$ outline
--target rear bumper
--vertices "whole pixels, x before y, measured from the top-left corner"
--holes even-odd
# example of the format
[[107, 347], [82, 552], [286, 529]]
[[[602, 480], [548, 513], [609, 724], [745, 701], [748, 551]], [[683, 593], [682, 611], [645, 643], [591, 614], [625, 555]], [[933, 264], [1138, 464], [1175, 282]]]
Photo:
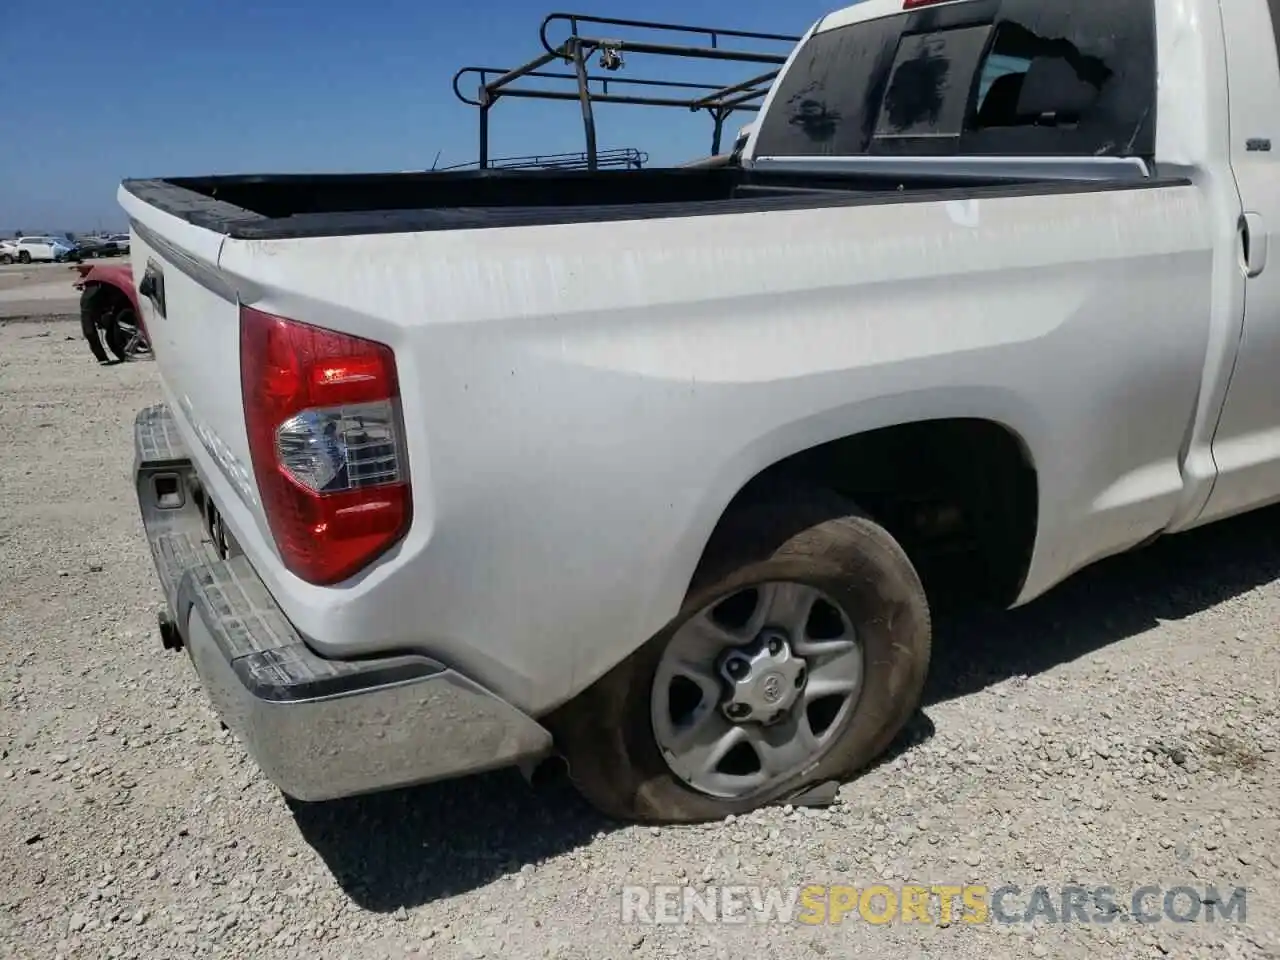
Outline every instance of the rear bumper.
[[233, 546], [224, 560], [207, 532], [203, 489], [166, 405], [142, 409], [135, 421], [135, 481], [141, 515], [172, 621], [218, 714], [243, 743], [265, 775], [284, 792], [301, 800], [324, 800], [475, 773], [545, 754], [551, 747], [551, 735], [534, 720], [446, 665], [416, 654], [345, 662], [320, 657], [303, 642], [244, 557]]

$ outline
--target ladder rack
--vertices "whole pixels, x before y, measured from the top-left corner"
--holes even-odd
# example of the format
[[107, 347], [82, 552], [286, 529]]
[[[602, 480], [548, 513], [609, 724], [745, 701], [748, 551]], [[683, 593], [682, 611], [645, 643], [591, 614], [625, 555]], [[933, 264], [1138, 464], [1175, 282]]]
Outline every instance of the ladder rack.
[[[755, 113], [800, 36], [555, 12], [544, 18], [539, 35], [544, 52], [524, 64], [510, 69], [476, 66], [463, 67], [452, 79], [456, 98], [479, 109], [479, 160], [469, 165], [487, 169], [498, 163], [489, 158], [490, 111], [501, 98], [577, 101], [581, 106], [586, 144], [586, 168], [599, 169], [606, 156], [597, 150], [594, 105], [600, 103], [679, 108], [694, 112], [707, 111], [713, 122], [711, 155], [719, 154], [725, 121], [736, 111]], [[624, 67], [627, 54], [697, 59], [772, 66], [767, 71], [728, 85], [613, 76]], [[696, 35], [703, 41], [700, 45], [681, 45], [644, 39], [644, 32]], [[623, 28], [643, 34], [637, 39], [586, 35], [587, 28]], [[782, 48], [773, 50], [724, 48], [721, 39], [756, 41]], [[561, 81], [567, 89], [550, 89], [515, 85], [525, 79]], [[556, 44], [549, 37], [549, 27], [566, 24], [569, 36]], [[475, 94], [466, 94], [460, 85], [465, 77], [476, 82]], [[592, 73], [587, 61], [597, 54], [600, 73]], [[567, 64], [572, 70], [546, 70], [553, 63]]]

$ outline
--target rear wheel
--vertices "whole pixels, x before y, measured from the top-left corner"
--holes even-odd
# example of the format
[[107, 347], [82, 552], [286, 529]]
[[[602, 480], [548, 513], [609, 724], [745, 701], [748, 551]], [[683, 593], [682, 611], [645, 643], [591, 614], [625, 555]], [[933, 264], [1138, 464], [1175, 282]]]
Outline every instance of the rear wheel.
[[888, 532], [840, 498], [815, 493], [799, 504], [763, 504], [738, 510], [719, 529], [678, 617], [670, 626], [551, 719], [576, 787], [599, 809], [620, 819], [671, 822], [708, 820], [787, 800], [817, 784], [849, 776], [872, 762], [891, 742], [917, 707], [929, 661], [930, 623], [925, 593], [909, 560]]
[[31, 256], [29, 252], [30, 251], [22, 250], [18, 252], [18, 261], [23, 264], [29, 264], [31, 261]]
[[93, 283], [86, 287], [81, 296], [81, 322], [82, 332], [95, 358], [101, 363], [109, 363], [111, 354], [120, 362], [135, 359], [142, 359], [150, 356], [149, 342], [135, 312], [124, 296], [107, 284]]

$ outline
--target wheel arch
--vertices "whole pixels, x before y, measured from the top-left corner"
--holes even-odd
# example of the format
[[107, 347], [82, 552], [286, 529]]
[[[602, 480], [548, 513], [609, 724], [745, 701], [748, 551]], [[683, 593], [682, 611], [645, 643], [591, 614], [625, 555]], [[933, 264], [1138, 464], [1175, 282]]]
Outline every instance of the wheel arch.
[[[1010, 397], [985, 394], [987, 402], [939, 404], [933, 416], [866, 418], [855, 431], [815, 431], [799, 424], [756, 446], [726, 471], [734, 477], [707, 496], [699, 522], [689, 530], [670, 594], [677, 607], [692, 584], [709, 545], [735, 509], [763, 498], [784, 499], [797, 489], [828, 489], [858, 504], [902, 542], [903, 548], [918, 566], [932, 598], [951, 600], [954, 586], [967, 598], [977, 597], [1004, 607], [1014, 604], [1030, 569], [1039, 524], [1041, 491], [1034, 450], [1026, 438], [1038, 427], [1029, 417], [1007, 417]], [[935, 563], [937, 549], [956, 551], [959, 535], [974, 538], [968, 551], [953, 553], [950, 562]], [[957, 571], [964, 573], [963, 584], [952, 582]]]

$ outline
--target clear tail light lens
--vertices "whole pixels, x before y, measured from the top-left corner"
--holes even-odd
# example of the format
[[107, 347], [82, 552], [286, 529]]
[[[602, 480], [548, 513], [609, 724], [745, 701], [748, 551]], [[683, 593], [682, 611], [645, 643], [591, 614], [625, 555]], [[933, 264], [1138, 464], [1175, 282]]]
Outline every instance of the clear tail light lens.
[[399, 388], [393, 351], [386, 345], [241, 307], [241, 377], [246, 426], [255, 475], [264, 512], [283, 562], [297, 576], [315, 584], [332, 584], [353, 576], [402, 538], [410, 523], [412, 510], [399, 405]]
[[276, 429], [276, 456], [282, 470], [298, 484], [320, 495], [397, 482], [401, 479], [395, 409], [389, 400], [335, 408], [306, 410], [286, 420]]

